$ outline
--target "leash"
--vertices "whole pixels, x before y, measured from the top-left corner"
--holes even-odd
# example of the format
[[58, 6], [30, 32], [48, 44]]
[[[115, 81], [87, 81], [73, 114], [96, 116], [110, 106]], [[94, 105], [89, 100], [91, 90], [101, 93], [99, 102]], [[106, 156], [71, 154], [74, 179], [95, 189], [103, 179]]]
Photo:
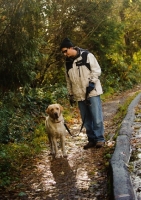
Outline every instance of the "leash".
[[69, 134], [73, 137], [75, 137], [79, 135], [82, 130], [84, 126], [86, 115], [85, 113], [84, 119], [81, 126], [79, 133], [75, 135], [72, 135], [72, 134], [69, 129], [66, 123], [64, 123], [64, 125]]
[[64, 125], [69, 134], [73, 137], [74, 137], [71, 133], [66, 123], [64, 123]]
[[[66, 123], [64, 123], [64, 125], [66, 129], [71, 136], [72, 137], [76, 137], [80, 134], [81, 130], [78, 134], [75, 135], [72, 135], [72, 134], [69, 129]], [[82, 128], [83, 128], [83, 127], [82, 126]]]
[[[86, 117], [86, 113], [85, 112], [84, 118], [82, 122], [82, 123], [79, 133], [74, 136], [75, 135], [72, 135], [66, 123], [64, 123], [64, 125], [69, 134], [73, 137], [75, 137], [79, 135], [82, 130], [83, 129]], [[89, 99], [88, 98], [88, 94], [86, 93], [85, 101], [86, 105], [91, 105], [91, 103]]]
[[85, 121], [86, 117], [86, 113], [84, 116], [84, 121], [83, 119], [82, 123], [79, 133], [81, 132], [84, 126]]

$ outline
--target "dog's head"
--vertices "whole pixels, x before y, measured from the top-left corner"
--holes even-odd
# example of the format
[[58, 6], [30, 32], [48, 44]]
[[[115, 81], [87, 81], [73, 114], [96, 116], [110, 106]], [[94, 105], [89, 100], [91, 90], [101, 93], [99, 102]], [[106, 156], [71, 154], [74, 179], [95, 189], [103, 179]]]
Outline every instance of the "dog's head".
[[63, 107], [59, 104], [51, 104], [51, 106], [50, 104], [46, 110], [46, 112], [51, 118], [55, 119], [58, 119], [60, 116], [63, 110]]

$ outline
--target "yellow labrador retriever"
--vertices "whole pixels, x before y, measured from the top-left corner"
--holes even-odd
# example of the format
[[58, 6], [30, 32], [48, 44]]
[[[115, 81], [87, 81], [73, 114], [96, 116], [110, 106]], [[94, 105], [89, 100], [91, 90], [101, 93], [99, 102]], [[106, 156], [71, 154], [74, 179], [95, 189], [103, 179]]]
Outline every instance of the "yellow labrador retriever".
[[53, 154], [57, 159], [59, 156], [57, 143], [57, 139], [60, 139], [62, 152], [64, 157], [68, 157], [67, 156], [65, 149], [65, 138], [66, 128], [65, 130], [63, 115], [62, 116], [63, 107], [59, 104], [50, 104], [46, 110], [46, 112], [48, 115], [46, 118], [45, 123], [46, 129], [48, 136], [51, 147], [51, 154]]

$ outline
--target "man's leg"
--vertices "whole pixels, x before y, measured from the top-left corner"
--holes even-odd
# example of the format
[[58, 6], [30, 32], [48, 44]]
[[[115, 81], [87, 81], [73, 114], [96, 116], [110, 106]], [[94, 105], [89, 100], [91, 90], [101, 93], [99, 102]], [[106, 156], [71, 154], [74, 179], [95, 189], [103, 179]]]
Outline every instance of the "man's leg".
[[[104, 131], [103, 118], [102, 109], [100, 96], [94, 96], [96, 97], [91, 97], [90, 99], [91, 105], [89, 106], [89, 110], [91, 114], [93, 121], [93, 130], [95, 137], [96, 135], [97, 146], [100, 146], [104, 144]], [[102, 143], [103, 141], [103, 144]], [[99, 144], [101, 145], [98, 145]]]
[[88, 142], [89, 141], [87, 145], [84, 146], [84, 149], [87, 149], [92, 147], [96, 145], [96, 137], [93, 130], [93, 121], [92, 116], [88, 107], [88, 105], [86, 105], [85, 101], [79, 101], [78, 104], [79, 107], [82, 120], [84, 123], [85, 129], [86, 127], [86, 133], [88, 138]]

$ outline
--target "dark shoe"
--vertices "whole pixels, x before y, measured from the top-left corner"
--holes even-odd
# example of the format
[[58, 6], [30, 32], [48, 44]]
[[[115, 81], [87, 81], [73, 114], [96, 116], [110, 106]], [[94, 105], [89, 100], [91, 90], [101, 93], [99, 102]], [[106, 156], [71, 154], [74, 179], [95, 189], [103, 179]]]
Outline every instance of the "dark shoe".
[[100, 148], [104, 146], [105, 144], [105, 142], [99, 141], [96, 143], [96, 148]]
[[92, 142], [88, 142], [88, 144], [87, 144], [83, 147], [86, 151], [86, 149], [94, 147], [96, 144], [97, 143]]

